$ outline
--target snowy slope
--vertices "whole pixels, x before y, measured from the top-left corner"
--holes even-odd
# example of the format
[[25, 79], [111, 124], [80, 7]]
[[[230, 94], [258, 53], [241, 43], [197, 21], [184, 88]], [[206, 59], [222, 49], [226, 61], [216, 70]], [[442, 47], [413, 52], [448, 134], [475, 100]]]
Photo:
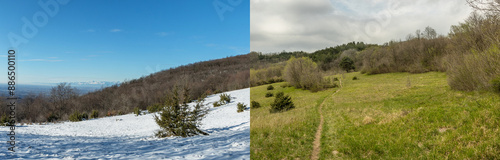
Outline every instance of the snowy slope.
[[219, 95], [210, 95], [205, 102], [211, 109], [208, 115], [203, 119], [201, 129], [211, 135], [205, 136], [201, 135], [187, 138], [173, 137], [160, 139], [154, 137], [154, 133], [159, 129], [153, 118], [152, 114], [137, 116], [131, 114], [90, 120], [79, 122], [66, 122], [57, 124], [16, 126], [16, 150], [14, 154], [7, 150], [10, 145], [6, 144], [8, 127], [0, 127], [1, 146], [0, 151], [0, 159], [117, 159], [250, 159], [250, 113], [249, 109], [241, 113], [236, 113], [238, 101], [249, 106], [250, 100], [250, 89], [245, 89], [227, 92], [233, 99], [229, 104], [213, 108], [212, 103], [219, 100]]

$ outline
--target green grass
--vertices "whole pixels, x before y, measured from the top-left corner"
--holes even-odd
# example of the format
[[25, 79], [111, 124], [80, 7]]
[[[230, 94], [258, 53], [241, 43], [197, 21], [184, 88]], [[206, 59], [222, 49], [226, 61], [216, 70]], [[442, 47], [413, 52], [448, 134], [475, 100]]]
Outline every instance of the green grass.
[[[336, 88], [326, 90], [313, 93], [306, 90], [296, 89], [293, 87], [274, 87], [273, 94], [282, 91], [286, 94], [290, 95], [295, 105], [295, 108], [285, 112], [277, 113], [269, 113], [270, 105], [274, 101], [274, 97], [267, 97], [263, 96], [268, 92], [267, 85], [251, 87], [251, 100], [256, 101], [263, 107], [252, 109], [251, 114], [250, 134], [251, 138], [251, 159], [309, 159], [313, 147], [314, 135], [319, 124], [319, 119], [318, 106], [325, 98], [335, 92]], [[286, 82], [272, 84], [275, 86], [280, 86], [286, 83]]]
[[[500, 97], [496, 94], [488, 92], [464, 92], [451, 90], [447, 83], [445, 73], [430, 72], [422, 74], [394, 73], [375, 75], [363, 75], [359, 73], [350, 73], [345, 75], [342, 90], [332, 97], [325, 100], [326, 105], [323, 109], [325, 122], [322, 134], [320, 159], [500, 159]], [[292, 150], [282, 146], [276, 146], [281, 148], [272, 150], [277, 153], [286, 152], [293, 154]], [[299, 158], [307, 160], [307, 156], [289, 155], [287, 159]], [[317, 124], [318, 118], [312, 116], [308, 123]], [[255, 122], [253, 118], [262, 113], [252, 113], [252, 126]], [[254, 138], [252, 137], [252, 148], [261, 145], [261, 143], [254, 144]], [[279, 132], [290, 132], [285, 128], [279, 128]], [[311, 92], [299, 96], [312, 96]], [[351, 80], [356, 75], [360, 80]], [[313, 95], [321, 98], [325, 95]], [[297, 127], [306, 127], [299, 124]], [[299, 128], [294, 128], [294, 130], [302, 130]], [[281, 139], [287, 139], [283, 135]], [[306, 145], [310, 146], [309, 140]]]

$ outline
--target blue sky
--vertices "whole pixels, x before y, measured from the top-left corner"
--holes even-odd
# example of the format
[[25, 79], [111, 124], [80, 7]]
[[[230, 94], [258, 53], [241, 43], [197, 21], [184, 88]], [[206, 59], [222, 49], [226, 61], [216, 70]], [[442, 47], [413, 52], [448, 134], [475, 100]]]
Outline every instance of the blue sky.
[[[16, 35], [27, 40], [16, 47], [17, 57], [18, 83], [29, 84], [86, 81], [119, 81], [135, 79], [145, 75], [165, 69], [195, 62], [221, 58], [248, 53], [250, 49], [250, 11], [249, 0], [245, 1], [207, 0], [100, 0], [70, 1], [66, 4], [60, 4], [55, 0], [44, 0], [40, 2], [55, 2], [60, 10], [52, 16], [39, 5], [37, 1], [14, 1], [0, 0], [0, 47], [3, 51], [0, 56], [6, 60], [0, 61], [0, 66], [4, 66], [7, 73], [7, 50], [16, 45], [9, 40]], [[23, 16], [39, 31], [35, 32], [24, 27]], [[213, 2], [219, 2], [219, 13]], [[7, 83], [7, 74], [0, 83]], [[48, 10], [55, 10], [55, 6], [50, 6]]]

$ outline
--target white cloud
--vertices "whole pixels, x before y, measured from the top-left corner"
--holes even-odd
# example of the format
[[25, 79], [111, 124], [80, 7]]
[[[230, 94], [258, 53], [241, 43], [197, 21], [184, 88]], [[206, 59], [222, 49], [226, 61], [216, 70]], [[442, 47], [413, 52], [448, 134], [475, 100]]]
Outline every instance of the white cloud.
[[173, 33], [167, 32], [159, 32], [154, 34], [158, 35], [156, 36], [164, 37], [172, 34]]
[[290, 51], [301, 50], [311, 52], [320, 49], [353, 41], [360, 41], [380, 44], [392, 40], [404, 39], [406, 35], [418, 29], [422, 30], [427, 26], [431, 26], [440, 34], [446, 35], [451, 25], [455, 25], [464, 20], [469, 14], [471, 10], [466, 4], [465, 0], [461, 1], [433, 0], [400, 1], [394, 0], [376, 0], [372, 1], [360, 0], [296, 0], [292, 1], [286, 0], [251, 0], [250, 18], [251, 50], [263, 52], [278, 52], [284, 50]]
[[120, 29], [114, 29], [110, 30], [110, 32], [122, 32], [124, 30]]

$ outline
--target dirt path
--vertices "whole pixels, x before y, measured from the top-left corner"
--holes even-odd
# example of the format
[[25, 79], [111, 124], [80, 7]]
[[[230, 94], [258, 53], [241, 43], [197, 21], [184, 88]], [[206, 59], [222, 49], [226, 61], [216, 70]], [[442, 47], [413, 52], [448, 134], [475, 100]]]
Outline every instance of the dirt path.
[[[319, 159], [320, 148], [321, 144], [321, 137], [324, 120], [322, 112], [322, 107], [323, 107], [326, 100], [326, 97], [320, 105], [318, 111], [319, 109], [320, 117], [320, 123], [318, 127], [317, 131], [315, 135], [315, 139], [313, 143], [313, 149], [311, 157], [311, 160], [315, 160]], [[341, 90], [342, 86], [342, 82], [340, 80], [340, 88], [331, 95], [328, 97], [333, 97], [337, 92]]]

